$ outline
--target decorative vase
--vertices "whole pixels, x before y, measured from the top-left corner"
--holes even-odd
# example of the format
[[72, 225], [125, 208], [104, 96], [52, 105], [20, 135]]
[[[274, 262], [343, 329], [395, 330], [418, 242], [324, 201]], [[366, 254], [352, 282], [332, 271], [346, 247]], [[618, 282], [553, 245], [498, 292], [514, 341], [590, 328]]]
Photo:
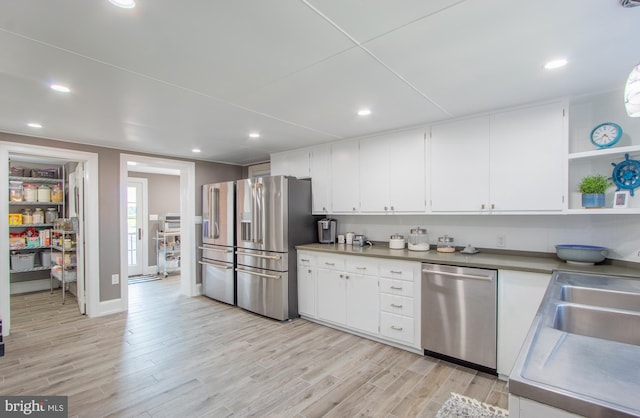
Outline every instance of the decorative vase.
[[585, 208], [601, 208], [605, 206], [605, 194], [582, 194], [582, 206]]

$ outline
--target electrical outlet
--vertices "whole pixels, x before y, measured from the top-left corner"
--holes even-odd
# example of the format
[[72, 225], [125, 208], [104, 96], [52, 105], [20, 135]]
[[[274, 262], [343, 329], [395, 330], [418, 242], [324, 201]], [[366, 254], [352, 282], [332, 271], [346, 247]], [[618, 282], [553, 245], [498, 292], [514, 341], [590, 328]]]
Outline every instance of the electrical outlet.
[[506, 246], [506, 239], [505, 235], [501, 234], [499, 234], [498, 236], [497, 234], [496, 245], [499, 248], [505, 248]]
[[114, 285], [119, 284], [119, 274], [112, 274], [112, 284]]

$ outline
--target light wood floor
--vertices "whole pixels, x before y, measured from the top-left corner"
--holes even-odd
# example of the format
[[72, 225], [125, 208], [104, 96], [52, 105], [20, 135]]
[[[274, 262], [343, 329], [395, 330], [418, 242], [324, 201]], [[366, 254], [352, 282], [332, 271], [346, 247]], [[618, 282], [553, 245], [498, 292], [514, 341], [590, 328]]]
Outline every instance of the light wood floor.
[[0, 395], [68, 395], [70, 417], [223, 417], [227, 416], [312, 417], [343, 417], [358, 416], [391, 417], [433, 416], [453, 391], [503, 408], [507, 407], [507, 385], [491, 376], [428, 357], [421, 356], [299, 319], [286, 323], [279, 323], [203, 297], [190, 298], [179, 295], [179, 277], [170, 277], [161, 281], [129, 285], [130, 307], [129, 312], [98, 318], [79, 316], [73, 297], [61, 306], [59, 291], [12, 296], [12, 334], [5, 339], [6, 355], [0, 358]]

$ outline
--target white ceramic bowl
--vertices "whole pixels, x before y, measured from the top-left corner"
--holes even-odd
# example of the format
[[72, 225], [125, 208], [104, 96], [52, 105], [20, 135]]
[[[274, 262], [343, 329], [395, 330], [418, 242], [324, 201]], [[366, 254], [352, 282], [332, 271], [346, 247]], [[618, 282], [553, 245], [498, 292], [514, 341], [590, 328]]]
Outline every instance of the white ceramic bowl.
[[566, 261], [567, 263], [586, 264], [593, 264], [605, 260], [609, 250], [605, 247], [585, 245], [563, 244], [561, 245], [556, 245], [556, 253], [559, 258]]

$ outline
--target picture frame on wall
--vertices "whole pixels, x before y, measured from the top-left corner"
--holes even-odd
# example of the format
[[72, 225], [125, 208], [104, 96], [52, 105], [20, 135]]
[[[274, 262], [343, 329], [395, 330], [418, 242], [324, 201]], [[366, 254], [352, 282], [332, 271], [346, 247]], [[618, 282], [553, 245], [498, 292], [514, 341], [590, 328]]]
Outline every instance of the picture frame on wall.
[[613, 204], [613, 208], [627, 208], [628, 204], [629, 196], [629, 191], [617, 191], [614, 195]]

